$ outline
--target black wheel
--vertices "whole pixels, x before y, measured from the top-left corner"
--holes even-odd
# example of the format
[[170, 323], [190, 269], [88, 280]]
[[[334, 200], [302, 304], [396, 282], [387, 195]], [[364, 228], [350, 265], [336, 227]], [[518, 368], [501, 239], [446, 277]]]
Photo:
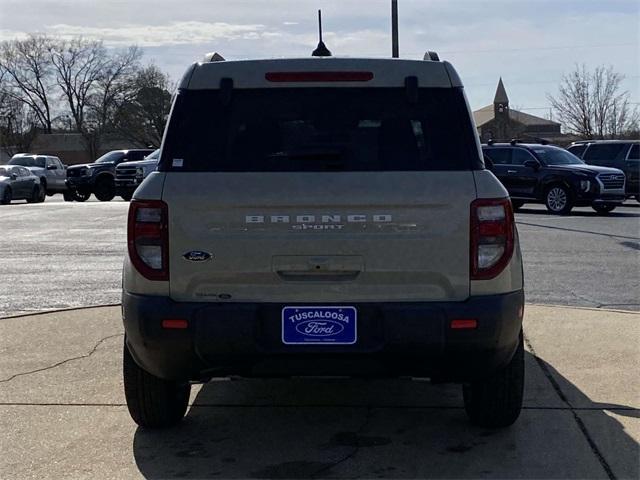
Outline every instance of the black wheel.
[[524, 202], [520, 200], [511, 200], [512, 206], [514, 210], [515, 211], [519, 210], [524, 204]]
[[151, 428], [160, 428], [172, 426], [180, 422], [186, 412], [190, 394], [190, 385], [186, 383], [180, 383], [161, 379], [152, 375], [139, 367], [131, 355], [125, 341], [123, 353], [123, 375], [125, 396], [129, 412], [133, 420], [140, 426]]
[[592, 205], [592, 208], [598, 213], [604, 215], [609, 213], [616, 209], [616, 205], [608, 205], [604, 204], [606, 205]]
[[45, 195], [47, 194], [47, 184], [46, 177], [45, 179], [44, 177], [40, 179], [40, 185], [43, 190]]
[[520, 414], [522, 406], [525, 373], [524, 368], [524, 346], [523, 337], [521, 332], [518, 347], [510, 363], [504, 368], [486, 379], [462, 386], [465, 410], [472, 423], [483, 427], [496, 428], [506, 427], [514, 423]]
[[31, 195], [27, 200], [28, 203], [37, 203], [40, 201], [41, 193], [41, 189], [39, 185], [34, 185], [33, 189], [32, 190]]
[[73, 201], [74, 200], [74, 196], [73, 193], [69, 190], [67, 190], [63, 192], [63, 197], [64, 201], [69, 202]]
[[95, 184], [94, 189], [94, 194], [99, 201], [108, 201], [112, 200], [115, 196], [115, 186], [113, 180], [107, 177], [103, 177], [98, 179]]
[[46, 193], [46, 189], [41, 185], [39, 188], [39, 196], [37, 202], [40, 203], [44, 202], [46, 198], [47, 194]]
[[80, 202], [84, 202], [89, 199], [91, 194], [86, 192], [72, 191], [70, 195], [73, 200]]
[[133, 194], [131, 193], [125, 193], [120, 195], [122, 199], [126, 201], [130, 201], [132, 198]]
[[4, 205], [10, 204], [12, 200], [12, 192], [10, 188], [6, 187], [5, 189], [1, 200], [0, 203]]
[[549, 186], [545, 193], [545, 204], [549, 212], [553, 214], [564, 215], [568, 214], [573, 209], [573, 202], [571, 190], [563, 185], [558, 185]]

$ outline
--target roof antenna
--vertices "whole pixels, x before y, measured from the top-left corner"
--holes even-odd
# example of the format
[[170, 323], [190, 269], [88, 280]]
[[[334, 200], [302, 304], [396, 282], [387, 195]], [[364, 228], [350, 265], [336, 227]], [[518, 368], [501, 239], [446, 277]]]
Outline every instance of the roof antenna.
[[317, 48], [312, 52], [312, 56], [317, 57], [328, 57], [332, 56], [331, 52], [327, 48], [322, 39], [322, 27], [321, 10], [318, 10], [319, 35], [319, 42]]

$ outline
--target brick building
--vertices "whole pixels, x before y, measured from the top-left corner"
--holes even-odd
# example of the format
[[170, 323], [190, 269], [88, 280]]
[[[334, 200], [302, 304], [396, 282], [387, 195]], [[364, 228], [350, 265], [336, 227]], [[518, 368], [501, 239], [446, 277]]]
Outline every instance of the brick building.
[[481, 141], [485, 142], [491, 139], [498, 141], [506, 141], [515, 138], [532, 141], [547, 140], [551, 142], [561, 142], [564, 136], [561, 132], [561, 124], [557, 122], [515, 110], [509, 108], [509, 100], [502, 79], [500, 78], [494, 99], [493, 105], [489, 105], [473, 112], [476, 125]]

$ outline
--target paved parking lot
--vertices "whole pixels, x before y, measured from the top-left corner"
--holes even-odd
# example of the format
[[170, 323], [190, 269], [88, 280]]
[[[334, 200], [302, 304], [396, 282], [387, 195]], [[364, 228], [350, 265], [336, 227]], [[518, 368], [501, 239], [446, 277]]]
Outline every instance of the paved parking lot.
[[[126, 202], [65, 203], [54, 197], [43, 204], [0, 206], [0, 224], [4, 233], [0, 247], [0, 318], [0, 334], [0, 478], [577, 478], [639, 478], [640, 404], [640, 314], [613, 310], [640, 310], [640, 204], [631, 202], [608, 217], [599, 217], [589, 209], [578, 209], [569, 217], [548, 216], [541, 207], [525, 208], [517, 217], [525, 263], [528, 301], [525, 322], [527, 374], [523, 415], [513, 427], [498, 432], [469, 426], [463, 411], [460, 387], [449, 385], [434, 386], [424, 381], [319, 379], [218, 381], [193, 389], [190, 409], [183, 425], [157, 433], [136, 427], [129, 417], [123, 397], [121, 379], [122, 326], [117, 306], [21, 316], [15, 315], [48, 309], [119, 303], [120, 270], [125, 247]], [[590, 308], [534, 306], [530, 303], [594, 307]]]
[[[16, 204], [0, 207], [0, 225], [4, 234], [0, 243], [0, 292], [0, 316], [50, 309], [119, 303], [122, 259], [126, 248], [126, 216], [128, 203], [122, 201], [74, 203], [63, 202], [59, 194], [41, 204]], [[528, 206], [516, 215], [524, 258], [527, 302], [534, 303], [640, 310], [640, 203], [630, 201], [607, 217], [597, 215], [589, 208], [577, 208], [570, 217], [549, 216], [543, 207], [536, 205]]]
[[487, 478], [635, 479], [639, 476], [640, 398], [637, 379], [640, 368], [640, 314], [593, 310], [527, 306], [525, 322], [527, 372], [523, 415], [512, 428], [496, 431], [469, 426], [464, 413], [460, 387], [405, 380], [370, 381], [339, 379], [252, 380], [218, 381], [193, 389], [190, 409], [183, 424], [164, 431], [151, 431], [135, 427], [124, 404], [121, 376], [122, 327], [117, 306], [0, 320], [0, 478]]

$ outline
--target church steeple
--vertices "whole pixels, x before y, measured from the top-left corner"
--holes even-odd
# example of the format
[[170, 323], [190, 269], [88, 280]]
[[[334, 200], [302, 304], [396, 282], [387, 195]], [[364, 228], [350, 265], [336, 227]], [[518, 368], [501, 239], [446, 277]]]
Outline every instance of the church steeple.
[[496, 92], [494, 99], [494, 104], [501, 104], [507, 107], [509, 102], [508, 97], [506, 91], [503, 84], [502, 78], [500, 77]]
[[494, 99], [494, 118], [500, 123], [506, 124], [509, 120], [509, 102], [507, 94], [501, 76], [498, 85], [496, 91]]

